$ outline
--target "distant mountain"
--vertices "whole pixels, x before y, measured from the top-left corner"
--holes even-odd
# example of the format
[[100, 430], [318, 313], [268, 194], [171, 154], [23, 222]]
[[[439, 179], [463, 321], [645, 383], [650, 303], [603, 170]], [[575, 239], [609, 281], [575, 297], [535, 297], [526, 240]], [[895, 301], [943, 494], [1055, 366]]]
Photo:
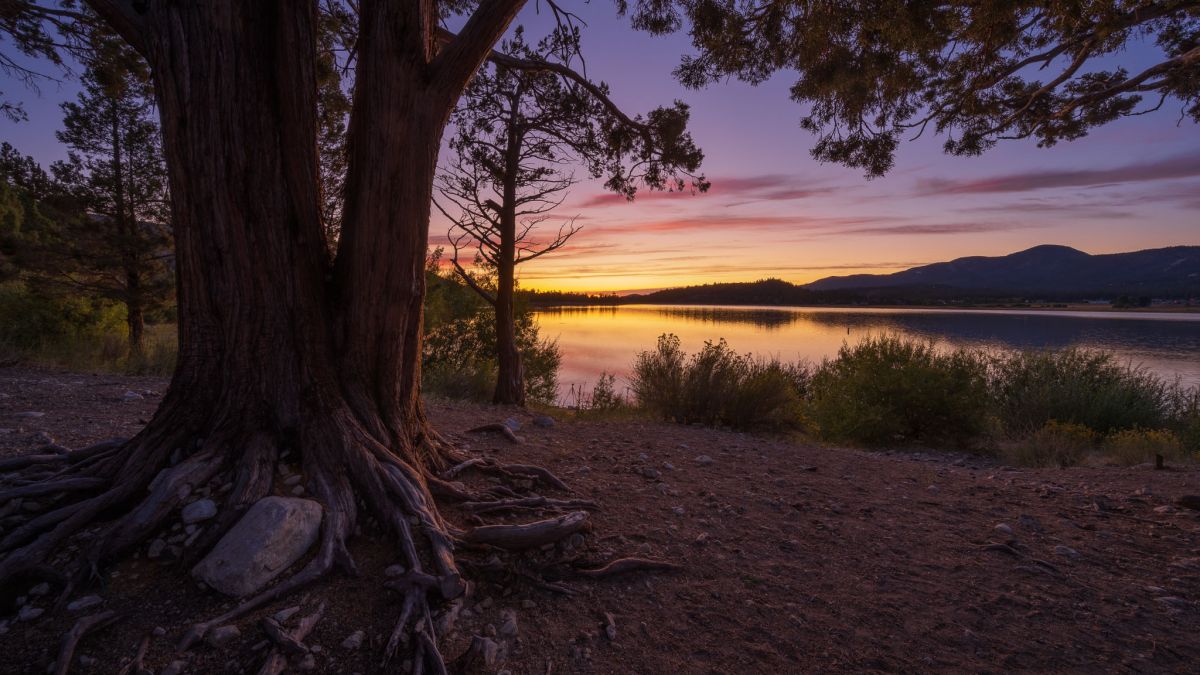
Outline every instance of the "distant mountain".
[[1042, 245], [1005, 256], [993, 257], [974, 256], [917, 267], [887, 275], [856, 275], [828, 277], [803, 286], [812, 291], [864, 291], [872, 289], [958, 289], [976, 294], [980, 292], [1033, 294], [1057, 297], [1068, 296], [1150, 295], [1158, 297], [1178, 297], [1200, 292], [1200, 246], [1180, 246], [1115, 254], [1093, 255], [1065, 246]]

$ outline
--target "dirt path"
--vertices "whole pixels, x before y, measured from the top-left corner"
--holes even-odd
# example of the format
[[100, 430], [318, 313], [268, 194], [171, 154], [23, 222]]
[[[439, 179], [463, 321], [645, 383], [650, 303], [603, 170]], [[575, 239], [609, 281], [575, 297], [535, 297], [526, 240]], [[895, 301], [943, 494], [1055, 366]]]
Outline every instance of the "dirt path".
[[[464, 650], [472, 634], [504, 633], [501, 611], [515, 609], [517, 631], [499, 668], [518, 673], [788, 673], [823, 671], [954, 671], [1195, 672], [1200, 654], [1200, 513], [1171, 507], [1180, 494], [1200, 494], [1200, 472], [1123, 469], [1014, 470], [970, 457], [830, 449], [721, 431], [644, 422], [578, 422], [560, 418], [552, 428], [534, 427], [527, 412], [435, 402], [430, 411], [439, 428], [470, 451], [545, 465], [569, 483], [580, 497], [601, 503], [583, 554], [597, 561], [632, 554], [663, 558], [685, 565], [684, 571], [569, 584], [578, 594], [567, 598], [518, 583], [480, 585], [446, 643], [448, 655]], [[42, 432], [69, 446], [136, 431], [166, 388], [163, 380], [0, 369], [0, 455], [28, 451]], [[84, 643], [78, 652], [95, 661], [75, 672], [112, 673], [145, 632], [164, 626], [169, 635], [154, 641], [145, 662], [157, 671], [177, 657], [169, 647], [187, 620], [217, 613], [227, 601], [195, 587], [182, 569], [138, 558], [120, 566], [100, 591], [108, 607], [131, 610], [129, 618]], [[323, 646], [311, 672], [380, 672], [375, 660], [396, 616], [395, 601], [370, 573], [360, 578], [341, 578], [263, 612], [329, 601], [329, 612], [309, 641]], [[44, 672], [72, 618], [48, 615], [34, 622], [12, 622], [0, 640], [0, 672]], [[256, 672], [264, 652], [253, 650], [263, 636], [253, 617], [239, 623], [242, 635], [222, 650], [202, 645], [188, 655], [188, 672]], [[470, 427], [510, 417], [520, 419], [525, 445], [513, 445], [496, 435], [465, 434]], [[394, 556], [368, 533], [353, 551], [368, 572], [395, 562]], [[367, 631], [363, 649], [354, 652], [338, 646], [356, 628]], [[603, 630], [606, 611], [615, 618], [616, 639], [610, 641]], [[13, 618], [9, 607], [0, 609], [0, 620]]]

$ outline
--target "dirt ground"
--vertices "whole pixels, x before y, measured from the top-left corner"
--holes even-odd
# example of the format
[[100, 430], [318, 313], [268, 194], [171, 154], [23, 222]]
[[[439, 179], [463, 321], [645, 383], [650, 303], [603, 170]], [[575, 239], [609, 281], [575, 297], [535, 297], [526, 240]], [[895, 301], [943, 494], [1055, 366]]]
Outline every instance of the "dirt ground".
[[[495, 670], [516, 673], [755, 673], [861, 672], [1196, 672], [1200, 651], [1200, 513], [1174, 507], [1179, 495], [1200, 493], [1200, 471], [1102, 468], [1039, 470], [1005, 468], [985, 458], [942, 453], [856, 451], [708, 429], [638, 421], [576, 421], [563, 412], [551, 428], [536, 427], [526, 411], [434, 402], [429, 409], [439, 430], [471, 452], [548, 467], [584, 498], [600, 503], [582, 553], [597, 562], [629, 554], [680, 563], [680, 572], [638, 573], [607, 580], [566, 582], [575, 595], [559, 595], [520, 581], [479, 583], [442, 647], [449, 657], [464, 651], [472, 635], [493, 635], [509, 652]], [[305, 615], [324, 601], [329, 609], [307, 642], [314, 645], [310, 673], [384, 672], [378, 658], [398, 613], [398, 595], [381, 587], [382, 570], [398, 558], [368, 527], [352, 548], [364, 572], [359, 578], [339, 576], [237, 622], [241, 635], [221, 649], [203, 644], [180, 656], [172, 647], [191, 621], [210, 618], [230, 606], [229, 600], [199, 588], [182, 567], [138, 556], [111, 569], [98, 590], [106, 607], [127, 612], [124, 620], [84, 639], [71, 672], [114, 673], [132, 656], [141, 637], [161, 626], [167, 633], [152, 639], [145, 665], [157, 672], [178, 659], [188, 673], [256, 673], [265, 655], [259, 618], [297, 604]], [[133, 434], [149, 418], [167, 385], [164, 380], [0, 368], [0, 457], [30, 451], [50, 437], [67, 447]], [[34, 621], [15, 621], [13, 599], [23, 589], [3, 589], [0, 672], [43, 673], [77, 614], [50, 611]], [[495, 434], [465, 434], [469, 427], [512, 417], [522, 422], [523, 445], [512, 444]], [[358, 651], [340, 645], [360, 628], [367, 637]], [[615, 640], [605, 634], [606, 612], [614, 618]], [[507, 627], [501, 614], [516, 612]]]

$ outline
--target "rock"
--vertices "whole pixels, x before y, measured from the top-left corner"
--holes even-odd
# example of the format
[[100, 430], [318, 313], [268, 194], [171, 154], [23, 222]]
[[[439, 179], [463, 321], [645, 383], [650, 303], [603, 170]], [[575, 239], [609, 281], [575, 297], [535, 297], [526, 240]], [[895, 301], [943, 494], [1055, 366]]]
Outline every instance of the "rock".
[[658, 479], [661, 475], [659, 471], [653, 468], [649, 467], [644, 467], [640, 472], [643, 477], [650, 479]]
[[406, 572], [406, 568], [399, 564], [394, 564], [387, 567], [384, 571], [385, 576], [392, 578], [398, 577], [404, 575]]
[[1056, 545], [1052, 551], [1057, 555], [1072, 558], [1076, 558], [1080, 557], [1079, 552], [1071, 548], [1064, 545]]
[[298, 485], [303, 480], [303, 476], [296, 474], [289, 477], [285, 479], [284, 484], [288, 487]]
[[502, 637], [509, 638], [513, 638], [517, 636], [518, 632], [518, 624], [515, 610], [507, 609], [501, 612], [502, 623], [499, 629], [499, 633]]
[[486, 667], [490, 668], [494, 668], [498, 661], [500, 652], [499, 645], [493, 640], [487, 637], [477, 636], [472, 637], [472, 642], [468, 650], [481, 659]]
[[303, 496], [305, 492], [305, 488], [301, 485], [296, 485], [291, 489], [291, 494], [297, 497]]
[[604, 628], [605, 634], [609, 641], [615, 641], [617, 636], [617, 631], [613, 614], [606, 612], [604, 616], [606, 621]]
[[222, 647], [240, 635], [240, 631], [235, 625], [227, 625], [214, 628], [209, 631], [206, 637], [207, 642], [211, 645], [218, 648]]
[[684, 507], [680, 506], [676, 506], [671, 509], [673, 514], [677, 516], [681, 516], [685, 515], [685, 511]]
[[694, 539], [694, 544], [702, 546], [708, 543], [709, 536], [707, 533], [701, 533]]
[[316, 662], [315, 657], [311, 654], [306, 654], [301, 660], [297, 666], [298, 670], [307, 671], [314, 670], [316, 667]]
[[9, 621], [5, 620], [0, 622], [0, 635], [8, 634], [9, 628]]
[[1173, 506], [1169, 505], [1164, 505], [1153, 508], [1154, 513], [1167, 515], [1175, 513], [1177, 509]]
[[349, 635], [341, 644], [341, 648], [352, 651], [358, 650], [361, 646], [365, 636], [364, 631], [358, 630]]
[[586, 541], [583, 535], [579, 533], [573, 533], [567, 540], [567, 547], [571, 549], [578, 549], [583, 547]]
[[192, 569], [193, 576], [218, 591], [233, 596], [240, 597], [257, 591], [301, 558], [317, 539], [323, 514], [321, 505], [311, 500], [272, 496], [258, 501], [221, 539], [208, 555]]
[[214, 501], [210, 499], [201, 499], [185, 506], [182, 510], [182, 519], [185, 524], [191, 524], [203, 521], [214, 517], [217, 513], [217, 507]]
[[670, 462], [663, 462], [663, 468], [669, 471], [673, 471], [675, 470], [675, 466]]
[[144, 399], [143, 395], [133, 391], [126, 391], [122, 396], [122, 400], [125, 402], [129, 402], [140, 401]]
[[39, 617], [44, 613], [43, 609], [34, 607], [30, 605], [23, 606], [17, 615], [18, 621], [31, 621]]
[[1200, 571], [1200, 557], [1190, 557], [1186, 558], [1181, 558], [1171, 562], [1169, 566], [1174, 568], [1197, 571]]
[[696, 457], [694, 461], [701, 466], [708, 466], [713, 464], [714, 460], [710, 456], [702, 454]]
[[532, 423], [536, 426], [544, 428], [550, 428], [554, 427], [556, 423], [553, 418], [545, 415], [535, 415], [532, 420]]
[[516, 432], [521, 430], [521, 424], [516, 418], [510, 417], [504, 421], [504, 425], [508, 427], [511, 431]]
[[300, 611], [301, 607], [299, 606], [294, 606], [292, 607], [286, 608], [275, 613], [272, 618], [279, 624], [283, 624]]
[[29, 590], [29, 595], [34, 596], [43, 596], [49, 593], [50, 589], [50, 585], [46, 582], [42, 582]]
[[85, 655], [80, 655], [78, 660], [79, 660], [80, 665], [86, 668], [89, 668], [95, 664], [97, 660], [96, 658]]
[[45, 416], [45, 412], [35, 411], [27, 411], [13, 414], [14, 417], [31, 419], [40, 418]]
[[76, 599], [67, 605], [67, 610], [74, 612], [82, 611], [99, 605], [103, 603], [103, 599], [97, 595], [90, 595]]
[[171, 661], [167, 667], [163, 669], [159, 675], [181, 675], [181, 674], [186, 666], [186, 662], [181, 660], [174, 660], [176, 661]]
[[155, 637], [160, 637], [165, 636], [167, 631], [164, 627], [158, 626], [153, 629], [152, 634]]
[[1008, 525], [1004, 523], [1000, 523], [995, 525], [993, 529], [996, 532], [1005, 536], [1011, 536], [1013, 532], [1012, 528]]

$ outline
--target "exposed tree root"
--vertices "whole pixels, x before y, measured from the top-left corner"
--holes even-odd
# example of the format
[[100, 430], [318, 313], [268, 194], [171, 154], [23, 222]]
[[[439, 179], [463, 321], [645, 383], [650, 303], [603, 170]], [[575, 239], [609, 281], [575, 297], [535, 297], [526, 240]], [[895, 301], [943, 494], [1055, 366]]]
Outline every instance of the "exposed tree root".
[[462, 534], [462, 541], [470, 544], [487, 545], [509, 550], [522, 550], [556, 542], [584, 528], [587, 521], [587, 512], [575, 511], [558, 517], [521, 525], [495, 525], [476, 527]]
[[117, 675], [128, 675], [132, 673], [135, 675], [139, 675], [145, 671], [144, 664], [144, 659], [148, 651], [151, 640], [151, 635], [144, 635], [139, 642], [134, 657], [123, 665], [121, 669], [117, 671]]
[[468, 429], [467, 433], [498, 432], [510, 441], [516, 444], [522, 444], [523, 440], [515, 434], [515, 433], [508, 425], [501, 423], [489, 423]]
[[74, 653], [81, 639], [89, 632], [101, 629], [113, 623], [121, 617], [115, 610], [110, 610], [80, 618], [66, 634], [63, 639], [58, 656], [55, 662], [53, 673], [57, 675], [66, 675], [69, 671], [74, 658]]
[[[300, 619], [295, 629], [290, 632], [284, 632], [280, 629], [274, 633], [268, 629], [268, 635], [276, 644], [269, 654], [259, 671], [259, 675], [279, 675], [287, 668], [287, 654], [296, 654], [307, 653], [308, 649], [303, 645], [303, 641], [311, 632], [322, 617], [325, 610], [325, 604], [321, 603], [315, 612]], [[278, 624], [269, 619], [277, 629]]]
[[477, 515], [501, 511], [514, 510], [533, 510], [540, 509], [563, 510], [577, 510], [581, 509], [594, 510], [599, 508], [595, 502], [577, 499], [573, 500], [561, 500], [538, 496], [521, 498], [501, 499], [488, 501], [466, 502], [460, 505], [464, 510]]

